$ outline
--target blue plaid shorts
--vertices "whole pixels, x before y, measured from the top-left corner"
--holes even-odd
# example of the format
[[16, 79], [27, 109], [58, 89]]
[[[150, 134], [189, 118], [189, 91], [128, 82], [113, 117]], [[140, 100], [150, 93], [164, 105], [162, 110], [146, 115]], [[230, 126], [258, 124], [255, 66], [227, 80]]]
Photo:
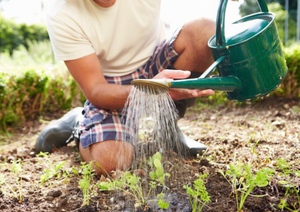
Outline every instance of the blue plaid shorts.
[[[124, 125], [121, 120], [122, 114], [122, 110], [108, 110], [96, 107], [91, 103], [87, 100], [84, 105], [84, 119], [80, 127], [80, 141], [84, 149], [94, 143], [103, 141], [108, 140], [117, 140], [122, 141], [122, 137], [125, 129], [126, 129]], [[151, 78], [160, 72], [165, 69], [173, 69], [173, 65], [176, 60], [178, 56], [177, 52], [174, 49], [173, 44], [179, 32], [180, 31], [176, 31], [170, 39], [166, 40], [156, 47], [153, 54], [145, 64], [137, 69], [132, 73], [124, 76], [116, 77], [105, 77], [109, 84], [129, 85], [133, 79], [144, 79]]]

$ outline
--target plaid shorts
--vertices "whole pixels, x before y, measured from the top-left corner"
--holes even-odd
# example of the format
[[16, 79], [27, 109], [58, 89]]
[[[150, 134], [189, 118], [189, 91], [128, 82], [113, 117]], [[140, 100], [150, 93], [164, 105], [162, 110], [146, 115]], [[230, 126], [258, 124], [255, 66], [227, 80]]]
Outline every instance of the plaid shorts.
[[[118, 140], [123, 141], [122, 137], [125, 129], [126, 129], [124, 125], [121, 120], [122, 114], [122, 110], [108, 110], [95, 107], [94, 105], [87, 100], [84, 105], [84, 119], [80, 127], [80, 141], [84, 149], [94, 143], [103, 141], [108, 140]], [[132, 73], [124, 76], [116, 77], [105, 77], [109, 84], [129, 85], [133, 79], [144, 79], [151, 78], [160, 72], [165, 69], [173, 69], [173, 64], [176, 60], [178, 56], [177, 52], [174, 49], [173, 44], [179, 32], [180, 31], [176, 31], [170, 39], [166, 40], [156, 47], [153, 54], [145, 64], [137, 69]]]

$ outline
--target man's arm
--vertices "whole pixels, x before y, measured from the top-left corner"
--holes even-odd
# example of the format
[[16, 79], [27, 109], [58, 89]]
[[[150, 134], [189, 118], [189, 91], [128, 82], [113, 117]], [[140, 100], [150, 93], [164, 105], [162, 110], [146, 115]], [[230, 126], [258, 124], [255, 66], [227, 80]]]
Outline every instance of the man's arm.
[[131, 86], [124, 86], [112, 84], [108, 84], [102, 72], [102, 68], [100, 62], [95, 54], [93, 54], [74, 60], [64, 61], [69, 71], [81, 88], [86, 98], [94, 105], [101, 108], [110, 109], [118, 109], [123, 108], [126, 100], [131, 89]]

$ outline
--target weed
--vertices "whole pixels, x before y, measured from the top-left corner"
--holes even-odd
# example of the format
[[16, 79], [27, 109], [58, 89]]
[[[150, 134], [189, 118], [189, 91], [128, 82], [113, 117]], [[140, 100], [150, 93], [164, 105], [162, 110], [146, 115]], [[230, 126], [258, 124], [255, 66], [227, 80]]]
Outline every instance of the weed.
[[244, 164], [240, 162], [235, 165], [233, 164], [229, 164], [229, 170], [228, 168], [225, 174], [222, 170], [220, 172], [227, 180], [232, 186], [236, 199], [237, 210], [238, 212], [242, 211], [245, 202], [248, 197], [254, 189], [256, 187], [264, 187], [268, 185], [269, 183], [270, 178], [274, 175], [274, 170], [267, 168], [262, 168], [257, 170], [255, 174], [254, 171], [253, 171], [250, 164]]
[[184, 190], [185, 188], [189, 198], [192, 207], [192, 211], [195, 212], [202, 211], [203, 207], [208, 203], [210, 202], [210, 197], [206, 189], [204, 179], [206, 179], [208, 175], [209, 174], [201, 174], [193, 183], [193, 188], [186, 185], [183, 186]]

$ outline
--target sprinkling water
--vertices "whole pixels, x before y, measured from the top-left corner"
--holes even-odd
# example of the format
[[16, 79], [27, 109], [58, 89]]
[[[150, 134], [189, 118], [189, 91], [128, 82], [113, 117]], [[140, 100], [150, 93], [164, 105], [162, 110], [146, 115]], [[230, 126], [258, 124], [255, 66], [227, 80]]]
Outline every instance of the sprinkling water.
[[180, 151], [181, 147], [179, 139], [177, 123], [178, 117], [177, 110], [173, 101], [168, 93], [165, 89], [159, 90], [161, 88], [156, 88], [145, 86], [134, 86], [131, 91], [124, 108], [122, 120], [125, 125], [127, 133], [123, 135], [123, 140], [132, 143], [136, 148], [135, 160], [143, 160], [158, 151], [164, 154], [168, 154], [168, 152], [176, 151]]

